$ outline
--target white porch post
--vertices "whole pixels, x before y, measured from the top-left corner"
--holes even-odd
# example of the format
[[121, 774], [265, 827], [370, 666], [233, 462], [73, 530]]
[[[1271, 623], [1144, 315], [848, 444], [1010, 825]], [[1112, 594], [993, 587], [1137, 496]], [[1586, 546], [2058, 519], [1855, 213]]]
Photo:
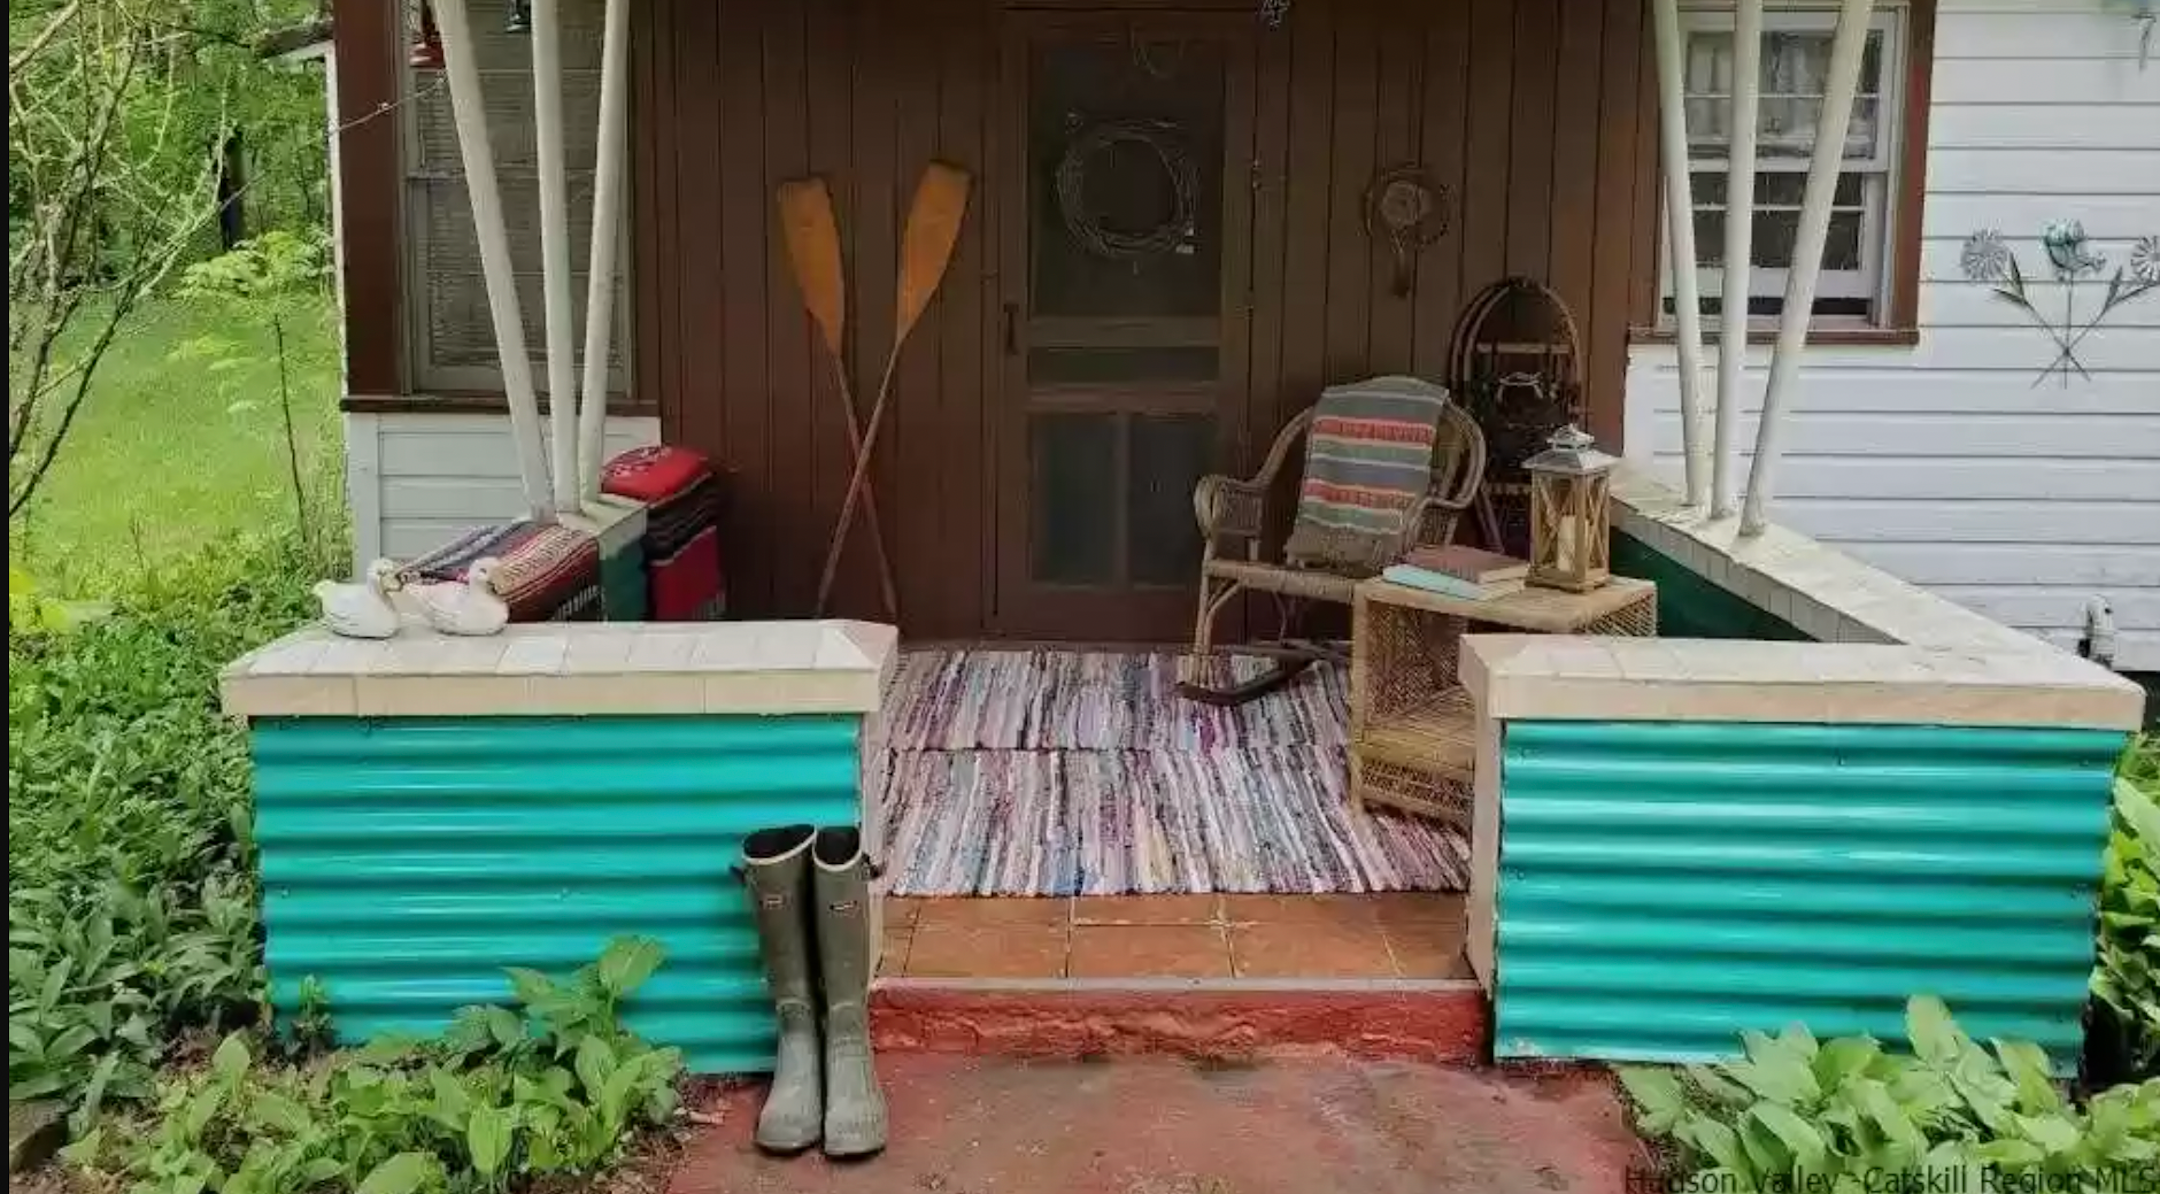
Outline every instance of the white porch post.
[[603, 460], [609, 353], [612, 333], [612, 310], [627, 126], [627, 76], [629, 0], [607, 0], [595, 171], [594, 214], [590, 244], [582, 391], [578, 409], [577, 446], [579, 493], [586, 500], [598, 498]]
[[551, 402], [549, 416], [553, 502], [559, 511], [578, 510], [576, 388], [567, 188], [561, 93], [561, 33], [559, 0], [533, 0], [531, 32], [539, 206], [541, 229], [547, 369]]
[[1686, 500], [1691, 507], [1707, 505], [1710, 484], [1707, 445], [1704, 441], [1702, 379], [1703, 354], [1698, 271], [1683, 80], [1685, 49], [1678, 14], [1678, 0], [1655, 0], [1655, 28], [1670, 254], [1676, 312], [1680, 410], [1684, 456]]
[[511, 257], [466, 8], [466, 0], [435, 0], [434, 8], [485, 283], [523, 487], [534, 517], [544, 519], [552, 516], [546, 460], [530, 363], [514, 285]]
[[1816, 124], [1816, 135], [1768, 383], [1764, 397], [1740, 526], [1742, 534], [1759, 534], [1764, 527], [1779, 457], [1782, 404], [1793, 383], [1803, 354], [1861, 69], [1874, 0], [1844, 0], [1833, 44], [1824, 99]]
[[1729, 158], [1720, 313], [1721, 327], [1711, 509], [1718, 518], [1734, 514], [1735, 445], [1748, 340], [1748, 303], [1751, 287], [1752, 222], [1754, 213], [1763, 0], [1736, 0], [1731, 93], [1728, 108]]

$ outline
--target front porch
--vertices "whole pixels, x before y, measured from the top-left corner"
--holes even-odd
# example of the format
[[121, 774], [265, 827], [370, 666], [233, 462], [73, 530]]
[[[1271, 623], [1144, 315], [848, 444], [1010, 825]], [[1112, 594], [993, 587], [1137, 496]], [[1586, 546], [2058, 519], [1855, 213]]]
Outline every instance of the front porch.
[[[1809, 167], [1761, 190], [1793, 200], [1754, 210], [1761, 4], [1683, 26], [1678, 4], [1465, 1], [1401, 11], [1380, 0], [1298, 3], [1286, 25], [1143, 5], [1080, 13], [980, 3], [898, 22], [881, 10], [655, 4], [625, 71], [650, 91], [632, 139], [635, 319], [623, 372], [670, 442], [704, 450], [729, 474], [722, 526], [733, 613], [751, 618], [850, 613], [882, 620], [623, 625], [590, 632], [625, 658], [588, 667], [649, 697], [591, 688], [572, 659], [585, 632], [519, 628], [531, 668], [445, 697], [416, 682], [329, 716], [496, 719], [681, 719], [714, 733], [686, 758], [731, 782], [685, 796], [685, 760], [645, 756], [701, 851], [664, 843], [709, 912], [719, 864], [756, 818], [859, 818], [886, 861], [885, 1006], [924, 1049], [995, 1038], [969, 1015], [1086, 1023], [1054, 1048], [1163, 1037], [1150, 1000], [1345, 996], [1364, 1026], [1399, 999], [1492, 999], [1496, 1056], [1691, 1057], [1728, 1048], [1738, 1030], [1801, 1018], [1895, 1035], [1895, 1012], [1919, 986], [1972, 1005], [1971, 1023], [2063, 1046], [2080, 1009], [2105, 765], [2139, 711], [2126, 684], [1771, 525], [1779, 418], [1822, 299], [1850, 309], [1865, 278], [1822, 278], [1856, 127], [1871, 165], [1912, 149], [1883, 118], [1899, 72], [1920, 77], [1933, 5], [1850, 1], [1781, 42], [1781, 70], [1805, 76]], [[1191, 518], [1196, 477], [1250, 469], [1327, 381], [1397, 370], [1441, 380], [1505, 448], [1486, 480], [1520, 487], [1525, 442], [1579, 419], [1617, 448], [1630, 327], [1658, 336], [1669, 311], [1680, 365], [1686, 492], [1626, 476], [1610, 549], [1622, 572], [1655, 582], [1672, 630], [1727, 642], [1469, 636], [1443, 684], [1469, 816], [1450, 828], [1349, 807], [1345, 724], [1357, 711], [1324, 668], [1227, 721], [1175, 700], [1164, 655], [984, 650], [1006, 640], [1162, 644], [1192, 624], [1194, 566], [1216, 529]], [[569, 285], [558, 126], [537, 128], [554, 435], [545, 451], [507, 223], [483, 200], [493, 177], [465, 35], [482, 63], [517, 63], [518, 49], [455, 21], [444, 26], [459, 153], [485, 269], [448, 289], [488, 299], [526, 496], [537, 519], [589, 519], [602, 407], [607, 321], [589, 326], [582, 427], [569, 427]], [[682, 926], [679, 890], [639, 913], [691, 942], [702, 986], [666, 1010], [705, 1035], [712, 1067], [758, 1055], [753, 950], [730, 888], [724, 925]], [[1751, 469], [1740, 462], [1748, 321], [1726, 322], [1714, 392], [1704, 369], [1695, 178], [1725, 185], [1722, 286], [1780, 315]], [[838, 225], [829, 254], [802, 254], [774, 199], [806, 173], [821, 181]], [[919, 278], [908, 183], [943, 178], [951, 253]], [[1478, 296], [1518, 273], [1552, 317], [1486, 330]], [[1751, 284], [1757, 217], [1789, 238], [1777, 286]], [[1952, 797], [1968, 754], [2020, 778]], [[2018, 918], [2022, 952], [1989, 953], [1981, 916]], [[801, 701], [794, 673], [844, 672], [847, 694]], [[901, 652], [908, 640], [967, 643], [959, 657]], [[433, 1017], [437, 997], [412, 992], [394, 1016]], [[608, 823], [602, 784], [572, 823]], [[542, 95], [562, 86], [536, 49], [531, 79]], [[1485, 540], [1523, 552], [1485, 506]], [[1536, 409], [1490, 408], [1514, 388], [1533, 391]], [[758, 146], [753, 170], [709, 150]], [[1687, 168], [1706, 139], [1730, 161]], [[641, 880], [626, 850], [606, 882]], [[983, 1005], [939, 1020], [951, 992]], [[612, 835], [662, 836], [630, 817]], [[1889, 967], [1874, 934], [1902, 942]]]
[[[1667, 624], [1697, 635], [1776, 632], [1782, 640], [1471, 636], [1462, 670], [1477, 717], [1476, 815], [1441, 857], [1468, 848], [1467, 885], [1445, 870], [1417, 891], [1357, 893], [1351, 876], [1284, 878], [1257, 840], [1226, 856], [1262, 879], [1089, 864], [1085, 842], [1100, 829], [1096, 859], [1146, 857], [1133, 830], [1194, 806], [1195, 791], [1172, 786], [1104, 788], [1150, 816], [1103, 820], [1043, 815], [1001, 793], [890, 784], [895, 731], [1018, 755], [1051, 755], [1025, 727], [1098, 730], [1097, 754], [1197, 753], [1193, 722], [1154, 722], [1085, 693], [1032, 682], [1007, 693], [1019, 716], [990, 716], [990, 702], [895, 700], [888, 680], [909, 666], [885, 630], [843, 623], [523, 627], [514, 642], [428, 642], [272, 651], [242, 662], [228, 679], [228, 706], [258, 720], [258, 790], [293, 797], [341, 717], [362, 733], [338, 754], [368, 791], [445, 804], [443, 811], [368, 814], [367, 825], [484, 829], [466, 803], [548, 792], [500, 843], [403, 838], [373, 862], [350, 847], [363, 825], [263, 799], [272, 966], [282, 1007], [307, 972], [326, 979], [346, 1032], [424, 1028], [493, 985], [495, 967], [580, 955], [609, 934], [642, 930], [667, 941], [679, 978], [640, 1012], [708, 1069], [756, 1068], [765, 1021], [755, 1010], [755, 946], [721, 869], [745, 828], [782, 818], [862, 818], [894, 869], [881, 886], [1055, 894], [885, 896], [878, 1029], [889, 1048], [1063, 1056], [1166, 1050], [1228, 1057], [1317, 1045], [1417, 1057], [1698, 1057], [1727, 1051], [1739, 1030], [1795, 1020], [1895, 1037], [1903, 999], [1919, 988], [1942, 995], [1976, 1031], [2015, 1033], [2067, 1058], [2075, 1051], [2090, 955], [2089, 916], [2111, 764], [2143, 710], [2136, 686], [1778, 528], [1749, 539], [1638, 475], [1617, 485], [1615, 561], [1658, 579]], [[1310, 744], [1287, 751], [1237, 793], [1281, 813], [1286, 785], [1340, 801], [1341, 757]], [[1321, 672], [1261, 701], [1226, 738], [1272, 724], [1341, 732], [1320, 709]], [[414, 884], [293, 935], [274, 901], [299, 898], [310, 909], [360, 875]], [[921, 807], [952, 799], [965, 832], [908, 839]], [[459, 916], [455, 942], [400, 918], [424, 908]], [[640, 768], [609, 780], [581, 760], [590, 749]], [[681, 801], [626, 818], [619, 801], [647, 791]], [[539, 771], [514, 766], [502, 734], [524, 734]], [[658, 734], [689, 749], [694, 753], [623, 754]], [[992, 864], [1030, 854], [1070, 866]]]

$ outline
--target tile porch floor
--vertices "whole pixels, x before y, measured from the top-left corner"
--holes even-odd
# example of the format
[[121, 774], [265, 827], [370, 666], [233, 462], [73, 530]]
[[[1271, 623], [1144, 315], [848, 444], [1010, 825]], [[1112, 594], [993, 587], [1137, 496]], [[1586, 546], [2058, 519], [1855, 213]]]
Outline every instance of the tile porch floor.
[[917, 979], [1467, 979], [1472, 975], [1464, 955], [1464, 908], [1461, 894], [1420, 892], [1355, 895], [1195, 895], [1044, 898], [886, 898], [881, 976]]

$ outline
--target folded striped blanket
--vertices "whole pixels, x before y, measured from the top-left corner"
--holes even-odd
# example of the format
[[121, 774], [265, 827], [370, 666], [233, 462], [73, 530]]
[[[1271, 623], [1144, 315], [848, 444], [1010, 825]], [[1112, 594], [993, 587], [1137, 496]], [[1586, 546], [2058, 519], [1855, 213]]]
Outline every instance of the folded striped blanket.
[[502, 564], [494, 574], [494, 587], [509, 607], [513, 622], [535, 622], [559, 618], [565, 607], [577, 604], [590, 588], [597, 603], [599, 558], [598, 542], [590, 535], [554, 524], [523, 520], [477, 528], [406, 564], [398, 574], [407, 583], [462, 581], [473, 561], [492, 556]]
[[694, 537], [676, 555], [653, 562], [651, 580], [651, 600], [654, 622], [702, 621], [717, 618], [724, 601], [723, 579], [721, 575], [717, 529], [708, 528]]
[[1445, 388], [1413, 377], [1387, 376], [1325, 389], [1320, 397], [1309, 433], [1297, 515], [1284, 551], [1293, 563], [1374, 573], [1400, 553], [1408, 509], [1429, 491], [1433, 451], [1448, 397]]
[[722, 477], [708, 475], [683, 492], [648, 507], [643, 549], [650, 560], [674, 555], [701, 531], [716, 524], [722, 516], [724, 495]]

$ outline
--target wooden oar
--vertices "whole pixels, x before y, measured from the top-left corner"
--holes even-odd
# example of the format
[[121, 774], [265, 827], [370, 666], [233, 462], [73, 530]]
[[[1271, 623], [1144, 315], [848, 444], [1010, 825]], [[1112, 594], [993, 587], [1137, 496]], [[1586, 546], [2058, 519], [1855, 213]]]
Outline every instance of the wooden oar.
[[[859, 460], [863, 454], [862, 433], [844, 356], [846, 295], [841, 246], [830, 193], [823, 179], [814, 177], [782, 183], [777, 196], [785, 239], [796, 280], [808, 313], [818, 328], [832, 364], [852, 459]], [[865, 497], [872, 550], [876, 559], [886, 615], [897, 621], [898, 609], [894, 574], [886, 549], [873, 493]], [[821, 583], [816, 610], [821, 616], [827, 595]]]
[[897, 291], [895, 335], [828, 551], [818, 591], [816, 610], [822, 616], [858, 498], [862, 496], [882, 423], [901, 349], [940, 283], [948, 267], [966, 211], [972, 177], [961, 168], [940, 162], [931, 162], [915, 190], [903, 233]]

